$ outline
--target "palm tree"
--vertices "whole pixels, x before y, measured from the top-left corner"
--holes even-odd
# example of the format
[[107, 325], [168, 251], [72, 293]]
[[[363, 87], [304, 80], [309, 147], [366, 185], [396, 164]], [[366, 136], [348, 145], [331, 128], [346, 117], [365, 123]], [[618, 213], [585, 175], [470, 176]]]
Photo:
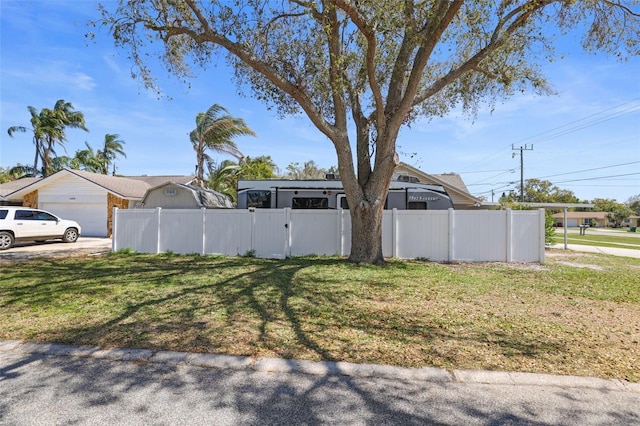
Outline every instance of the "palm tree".
[[103, 164], [87, 141], [85, 143], [86, 149], [81, 150], [77, 150], [74, 157], [71, 161], [70, 167], [76, 169], [81, 169], [89, 172], [107, 174], [102, 172], [103, 170]]
[[204, 163], [213, 164], [212, 158], [205, 151], [211, 150], [231, 155], [239, 160], [243, 158], [243, 155], [233, 141], [233, 137], [244, 135], [256, 135], [242, 119], [231, 116], [225, 108], [217, 104], [213, 104], [205, 113], [199, 113], [196, 118], [196, 128], [190, 134], [190, 138], [192, 145], [197, 157], [196, 170], [196, 184], [204, 186]]
[[110, 166], [117, 156], [120, 155], [126, 158], [126, 154], [122, 148], [126, 141], [119, 139], [119, 135], [115, 134], [105, 134], [103, 149], [97, 151], [96, 157], [100, 165], [100, 173], [104, 174], [108, 174]]
[[80, 111], [75, 111], [72, 104], [61, 99], [56, 102], [53, 110], [47, 109], [43, 109], [40, 113], [40, 119], [44, 135], [45, 143], [42, 150], [42, 173], [43, 177], [47, 177], [51, 170], [51, 157], [55, 152], [55, 145], [58, 144], [64, 148], [64, 142], [67, 140], [65, 132], [66, 128], [77, 128], [88, 131], [85, 125], [84, 115]]
[[[24, 133], [30, 130], [33, 132], [33, 140], [35, 148], [35, 154], [32, 172], [38, 170], [38, 161], [42, 156], [42, 149], [44, 136], [40, 120], [41, 118], [40, 113], [32, 106], [27, 106], [28, 109], [31, 115], [31, 128], [27, 128], [26, 126], [11, 126], [8, 130], [8, 135], [13, 138], [13, 134], [16, 132], [20, 132]], [[20, 166], [24, 168], [28, 166]], [[37, 174], [37, 172], [33, 175]]]
[[30, 129], [33, 132], [33, 139], [36, 150], [34, 160], [33, 170], [38, 170], [38, 160], [42, 160], [41, 176], [46, 177], [52, 170], [52, 157], [55, 153], [55, 145], [57, 144], [63, 147], [66, 140], [65, 128], [78, 128], [86, 131], [84, 116], [81, 112], [75, 111], [72, 104], [63, 100], [58, 100], [53, 109], [43, 108], [39, 113], [35, 107], [29, 106], [28, 109], [31, 115], [31, 129], [24, 126], [13, 126], [8, 129], [9, 136], [13, 137], [13, 133], [18, 132], [25, 132]]
[[235, 202], [237, 201], [237, 183], [239, 179], [267, 179], [276, 177], [277, 166], [269, 156], [261, 156], [253, 158], [246, 157], [236, 163], [230, 160], [225, 160], [218, 164], [212, 164], [208, 176], [208, 187], [228, 196]]
[[10, 168], [5, 171], [6, 175], [10, 181], [20, 179], [26, 177], [38, 177], [39, 171], [30, 166], [24, 165], [18, 163], [17, 165]]
[[235, 203], [237, 196], [236, 184], [237, 182], [237, 176], [241, 166], [230, 160], [225, 160], [218, 164], [212, 164], [208, 176], [208, 187], [231, 198]]

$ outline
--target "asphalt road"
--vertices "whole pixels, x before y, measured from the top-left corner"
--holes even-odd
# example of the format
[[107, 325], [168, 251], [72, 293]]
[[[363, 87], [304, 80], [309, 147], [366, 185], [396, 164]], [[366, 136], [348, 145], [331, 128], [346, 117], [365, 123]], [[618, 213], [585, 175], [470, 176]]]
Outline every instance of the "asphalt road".
[[[156, 362], [144, 361], [136, 353], [118, 352], [119, 356], [109, 357], [109, 351], [82, 348], [76, 356], [69, 356], [65, 347], [41, 352], [20, 352], [10, 348], [0, 348], [0, 425], [276, 425], [305, 424], [378, 425], [382, 424], [503, 425], [640, 425], [640, 391], [637, 387], [625, 389], [610, 385], [590, 387], [589, 382], [560, 381], [555, 384], [499, 384], [465, 383], [458, 380], [448, 380], [437, 374], [420, 379], [382, 374], [347, 375], [331, 373], [304, 374], [299, 370], [287, 371], [277, 368], [249, 366], [240, 359], [222, 358], [226, 368], [209, 368], [193, 365], [179, 354], [167, 353]], [[596, 385], [609, 382], [595, 380]]]

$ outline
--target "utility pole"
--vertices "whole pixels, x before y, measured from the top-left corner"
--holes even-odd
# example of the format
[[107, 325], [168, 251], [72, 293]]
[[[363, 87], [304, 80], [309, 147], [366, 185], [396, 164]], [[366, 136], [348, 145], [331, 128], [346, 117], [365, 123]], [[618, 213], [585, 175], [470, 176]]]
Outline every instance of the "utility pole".
[[[523, 155], [523, 151], [528, 150], [533, 150], [533, 145], [529, 146], [526, 144], [523, 146], [525, 147], [521, 146], [519, 148], [515, 148], [514, 144], [512, 144], [512, 150], [519, 150], [520, 152], [520, 167], [521, 171], [520, 188], [520, 201], [524, 203], [524, 170]], [[512, 158], [516, 157], [516, 153], [512, 153]]]

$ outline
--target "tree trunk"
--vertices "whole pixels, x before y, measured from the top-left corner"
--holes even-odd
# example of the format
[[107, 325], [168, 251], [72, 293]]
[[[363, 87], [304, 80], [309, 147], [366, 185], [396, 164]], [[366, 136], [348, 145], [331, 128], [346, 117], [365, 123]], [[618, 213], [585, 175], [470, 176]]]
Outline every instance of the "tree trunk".
[[367, 207], [358, 207], [350, 210], [352, 223], [351, 230], [351, 250], [349, 258], [350, 262], [361, 264], [380, 264], [384, 263], [382, 251], [382, 221], [384, 204]]

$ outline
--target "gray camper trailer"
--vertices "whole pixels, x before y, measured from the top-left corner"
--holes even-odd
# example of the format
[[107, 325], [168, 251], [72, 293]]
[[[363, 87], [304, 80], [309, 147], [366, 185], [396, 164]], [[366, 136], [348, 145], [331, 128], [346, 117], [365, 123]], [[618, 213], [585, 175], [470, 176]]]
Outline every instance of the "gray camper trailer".
[[[329, 175], [323, 180], [238, 180], [238, 192], [237, 209], [254, 208], [328, 209], [349, 209], [342, 184], [337, 175]], [[400, 176], [391, 183], [384, 209], [413, 210], [445, 210], [453, 207], [451, 199], [444, 188], [440, 185], [422, 184], [417, 178], [408, 176]]]

